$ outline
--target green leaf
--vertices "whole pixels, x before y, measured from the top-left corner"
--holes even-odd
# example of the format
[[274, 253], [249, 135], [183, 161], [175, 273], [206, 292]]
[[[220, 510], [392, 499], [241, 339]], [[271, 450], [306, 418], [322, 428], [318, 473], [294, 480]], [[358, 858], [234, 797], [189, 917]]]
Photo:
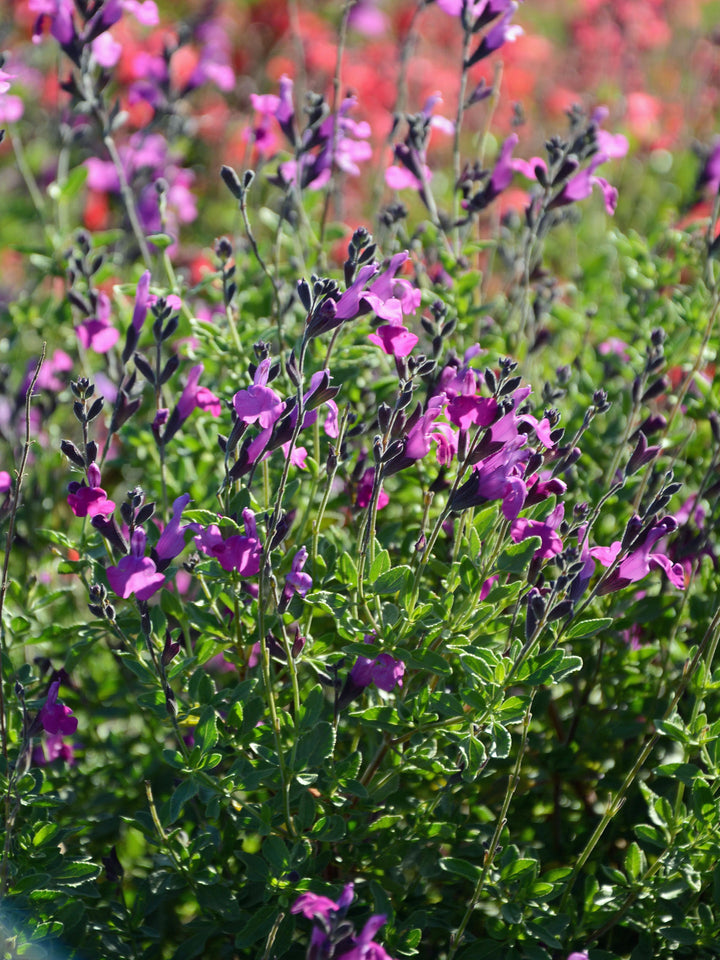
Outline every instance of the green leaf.
[[177, 820], [188, 801], [192, 799], [198, 792], [198, 782], [193, 778], [189, 778], [184, 781], [176, 788], [171, 797], [168, 808], [168, 826]]
[[638, 844], [634, 840], [628, 846], [624, 862], [624, 869], [629, 879], [634, 882], [638, 880], [643, 873], [647, 866], [644, 854]]
[[692, 784], [692, 805], [696, 816], [702, 821], [706, 823], [711, 822], [716, 822], [718, 818], [717, 802], [712, 791], [704, 779], [699, 778]]
[[451, 857], [444, 857], [439, 860], [441, 869], [453, 874], [463, 877], [473, 883], [476, 883], [482, 873], [482, 868], [463, 859]]
[[81, 165], [77, 165], [70, 170], [64, 183], [60, 189], [61, 196], [65, 199], [71, 199], [79, 193], [87, 178], [88, 174], [88, 168]]
[[369, 578], [371, 582], [375, 581], [383, 574], [387, 572], [391, 569], [391, 563], [389, 554], [387, 550], [383, 548], [376, 556], [370, 568]]
[[505, 882], [516, 881], [522, 878], [527, 879], [531, 876], [533, 880], [537, 874], [538, 864], [536, 860], [529, 858], [519, 858], [507, 864], [501, 871], [501, 879]]
[[303, 699], [300, 711], [298, 729], [301, 731], [314, 728], [321, 717], [326, 708], [326, 702], [322, 687], [317, 683]]
[[218, 739], [217, 720], [215, 711], [213, 707], [207, 706], [203, 708], [199, 721], [194, 732], [195, 745], [200, 747], [201, 753], [204, 754], [214, 747]]
[[97, 878], [101, 868], [90, 862], [75, 862], [69, 861], [63, 863], [58, 871], [55, 872], [52, 878], [53, 881], [64, 886], [77, 886], [89, 880]]
[[346, 827], [344, 819], [336, 814], [330, 817], [320, 817], [313, 826], [311, 833], [312, 838], [326, 842], [332, 842], [341, 840], [345, 837], [346, 831]]
[[510, 755], [512, 743], [511, 736], [505, 727], [501, 723], [493, 722], [492, 729], [493, 742], [490, 751], [490, 755], [500, 758], [506, 758]]
[[472, 527], [479, 540], [482, 541], [490, 531], [494, 525], [497, 517], [497, 504], [487, 507], [480, 511], [474, 516]]
[[525, 683], [532, 686], [538, 686], [544, 684], [553, 677], [554, 668], [558, 666], [563, 658], [563, 651], [557, 648], [539, 655], [530, 662], [529, 667], [531, 671], [527, 677], [523, 678]]
[[581, 657], [564, 653], [562, 661], [557, 669], [553, 670], [553, 682], [557, 683], [571, 674], [582, 669], [583, 661]]
[[296, 754], [296, 761], [295, 770], [300, 771], [307, 767], [312, 768], [318, 767], [333, 752], [335, 743], [335, 731], [332, 725], [326, 721], [319, 721], [312, 730], [302, 736], [298, 742]]
[[275, 877], [280, 877], [288, 870], [289, 862], [289, 854], [286, 845], [280, 837], [273, 835], [269, 835], [264, 841], [262, 847], [262, 854], [272, 868]]
[[697, 947], [697, 935], [691, 929], [687, 929], [683, 927], [667, 926], [658, 929], [658, 933], [665, 939], [671, 942], [694, 947]]
[[125, 666], [144, 684], [148, 686], [155, 687], [158, 682], [156, 675], [152, 669], [142, 661], [136, 659], [133, 654], [127, 653], [121, 651], [118, 655], [122, 660]]
[[404, 588], [405, 584], [412, 575], [410, 567], [406, 565], [400, 565], [382, 573], [369, 587], [370, 592], [380, 595], [386, 595], [393, 594]]
[[534, 554], [541, 546], [542, 540], [536, 536], [532, 536], [516, 544], [509, 545], [499, 556], [496, 569], [502, 573], [520, 574], [526, 571]]
[[573, 624], [567, 631], [565, 636], [568, 640], [573, 639], [591, 636], [611, 626], [613, 622], [613, 618], [597, 618], [595, 619], [589, 619]]
[[146, 240], [162, 250], [166, 249], [174, 243], [175, 241], [173, 237], [164, 233], [155, 233], [157, 234], [148, 235]]
[[58, 824], [54, 822], [50, 822], [42, 825], [36, 832], [33, 837], [33, 845], [37, 847], [47, 843], [60, 832], [60, 828]]
[[357, 588], [358, 574], [357, 567], [349, 552], [342, 552], [340, 559], [340, 570], [346, 584], [353, 588]]
[[701, 773], [701, 769], [694, 764], [677, 762], [673, 763], [663, 764], [654, 769], [654, 773], [658, 776], [666, 776], [679, 781], [691, 788]]
[[235, 936], [234, 945], [236, 949], [250, 946], [268, 935], [277, 919], [277, 904], [271, 903], [255, 910], [248, 921], [242, 925], [242, 933]]
[[655, 719], [654, 724], [657, 731], [667, 736], [673, 740], [684, 744], [688, 744], [688, 736], [682, 723], [677, 717], [677, 720], [669, 720]]
[[408, 651], [403, 649], [395, 651], [396, 655], [403, 660], [407, 666], [413, 669], [425, 670], [442, 675], [446, 675], [451, 672], [451, 668], [444, 658], [437, 652], [429, 650], [424, 650]]
[[653, 846], [660, 849], [664, 849], [666, 845], [665, 835], [659, 829], [648, 824], [640, 824], [635, 827], [635, 832], [638, 837]]

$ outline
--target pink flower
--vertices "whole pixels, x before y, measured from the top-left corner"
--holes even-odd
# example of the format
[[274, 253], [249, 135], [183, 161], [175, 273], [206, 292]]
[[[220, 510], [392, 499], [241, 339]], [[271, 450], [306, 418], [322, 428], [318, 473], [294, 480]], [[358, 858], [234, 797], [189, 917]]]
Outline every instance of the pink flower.
[[405, 357], [410, 354], [418, 342], [419, 338], [405, 327], [399, 324], [389, 324], [378, 327], [377, 331], [368, 335], [368, 339], [377, 346], [381, 347], [386, 354], [398, 357]]
[[17, 96], [7, 92], [10, 88], [10, 82], [16, 76], [0, 68], [0, 123], [14, 123], [22, 117], [24, 110], [24, 106], [22, 100]]
[[95, 39], [91, 44], [93, 55], [98, 64], [106, 69], [110, 69], [115, 66], [118, 62], [122, 53], [122, 44], [118, 43], [107, 31]]
[[628, 344], [616, 337], [611, 337], [599, 344], [598, 349], [598, 353], [602, 356], [613, 354], [617, 356], [624, 362], [629, 361], [630, 356], [627, 352]]
[[151, 558], [145, 556], [146, 536], [144, 531], [139, 528], [133, 532], [131, 540], [131, 551], [129, 555], [121, 559], [117, 566], [107, 567], [107, 576], [111, 589], [119, 596], [126, 599], [134, 594], [138, 600], [146, 600], [159, 590], [165, 581], [165, 576], [157, 570], [156, 565]]
[[0, 471], [0, 493], [6, 493], [11, 490], [12, 486], [12, 479], [10, 473], [6, 471]]
[[159, 24], [159, 15], [157, 5], [155, 0], [119, 0], [125, 11], [132, 14], [140, 24], [147, 26], [155, 26]]

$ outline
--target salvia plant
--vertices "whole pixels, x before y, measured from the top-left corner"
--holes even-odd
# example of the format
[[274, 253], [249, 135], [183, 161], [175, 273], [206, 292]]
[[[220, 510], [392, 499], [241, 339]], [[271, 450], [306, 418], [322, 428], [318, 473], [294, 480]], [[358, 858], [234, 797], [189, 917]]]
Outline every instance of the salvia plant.
[[[319, 10], [303, 4], [156, 3], [151, 0], [25, 0], [6, 5], [0, 84], [3, 267], [0, 291], [0, 614], [0, 933], [4, 957], [205, 958], [617, 960], [720, 956], [720, 703], [717, 523], [720, 488], [720, 411], [714, 377], [718, 351], [720, 155], [693, 100], [695, 157], [648, 146], [599, 100], [591, 78], [583, 104], [544, 118], [506, 92], [523, 66], [513, 50], [542, 26], [543, 5], [502, 0], [422, 0], [396, 11], [362, 0]], [[662, 27], [681, 30], [661, 4], [647, 3], [648, 50]], [[574, 56], [598, 23], [590, 3], [572, 22]], [[627, 5], [616, 2], [614, 42], [632, 46]], [[421, 44], [436, 35], [437, 77]]]

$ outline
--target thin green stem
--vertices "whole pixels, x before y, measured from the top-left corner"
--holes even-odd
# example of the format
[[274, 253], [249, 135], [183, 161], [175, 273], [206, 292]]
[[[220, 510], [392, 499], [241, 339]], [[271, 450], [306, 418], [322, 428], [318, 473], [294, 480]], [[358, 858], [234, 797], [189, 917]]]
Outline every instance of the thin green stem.
[[[139, 221], [133, 192], [128, 182], [123, 165], [113, 138], [109, 132], [103, 132], [103, 141], [117, 173], [121, 195], [129, 221], [144, 263], [147, 269], [152, 270], [152, 260], [146, 239]], [[107, 119], [101, 111], [97, 111], [97, 117], [104, 131], [107, 124]]]
[[[559, 912], [563, 912], [578, 876], [612, 820], [622, 807], [627, 793], [653, 750], [661, 734], [655, 731], [643, 747], [615, 795], [610, 797], [604, 814], [577, 859], [571, 873], [566, 882], [563, 895], [559, 907]], [[691, 681], [698, 664], [704, 655], [709, 646], [716, 649], [720, 624], [720, 607], [714, 617], [686, 670], [673, 698], [661, 719], [665, 720], [672, 715]]]
[[32, 395], [45, 358], [47, 343], [43, 342], [40, 356], [25, 395], [25, 435], [19, 468], [16, 470], [14, 487], [11, 501], [0, 585], [0, 737], [3, 759], [7, 761], [7, 745], [6, 708], [4, 690], [4, 660], [6, 651], [4, 609], [5, 599], [9, 583], [9, 567], [11, 550], [13, 545], [16, 519], [19, 507], [21, 491], [31, 444], [30, 425], [30, 411]]
[[472, 36], [470, 29], [466, 27], [463, 31], [463, 42], [461, 58], [461, 68], [460, 85], [453, 138], [453, 179], [452, 190], [454, 243], [454, 252], [456, 259], [460, 253], [460, 228], [457, 224], [460, 207], [459, 186], [461, 170], [460, 142], [462, 127], [466, 105], [465, 101], [467, 88], [468, 70], [467, 64]]
[[450, 945], [446, 960], [451, 960], [456, 953], [468, 924], [479, 900], [499, 846], [500, 839], [507, 822], [507, 814], [512, 800], [520, 781], [520, 773], [525, 752], [535, 690], [534, 688], [530, 695], [523, 719], [521, 742], [518, 748], [514, 766], [509, 778], [500, 812], [497, 818], [494, 833], [484, 856], [482, 871], [460, 925], [451, 938]]
[[[337, 149], [339, 138], [339, 112], [342, 65], [347, 37], [347, 31], [350, 12], [358, 0], [345, 0], [343, 5], [336, 51], [336, 59], [332, 87], [332, 97], [330, 114], [333, 123], [331, 138], [330, 163], [330, 177], [326, 189], [320, 225], [319, 246], [319, 266], [321, 272], [325, 272], [326, 267], [325, 244], [325, 236], [331, 200], [335, 195], [336, 207], [339, 195], [337, 179], [338, 168], [336, 163]], [[338, 212], [336, 208], [336, 217]]]

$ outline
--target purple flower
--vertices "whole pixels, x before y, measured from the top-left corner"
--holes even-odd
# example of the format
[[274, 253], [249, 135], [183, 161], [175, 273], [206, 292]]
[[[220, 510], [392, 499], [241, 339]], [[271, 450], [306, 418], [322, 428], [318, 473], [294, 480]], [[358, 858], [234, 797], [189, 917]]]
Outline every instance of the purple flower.
[[[647, 530], [640, 534], [639, 541], [619, 564], [617, 568], [599, 590], [600, 596], [620, 589], [647, 576], [652, 568], [662, 568], [673, 585], [682, 590], [685, 586], [684, 568], [678, 563], [673, 564], [668, 556], [658, 551], [652, 552], [658, 541], [677, 528], [677, 522], [673, 517], [667, 516], [656, 522]], [[600, 561], [603, 566], [610, 568], [622, 551], [622, 541], [616, 541], [609, 547], [596, 547], [589, 550], [590, 555]]]
[[354, 896], [354, 883], [349, 883], [344, 888], [338, 902], [322, 895], [307, 892], [300, 895], [291, 908], [291, 913], [296, 914], [300, 913], [308, 919], [316, 919], [320, 918], [329, 920], [332, 914], [346, 912]]
[[107, 353], [115, 344], [119, 337], [119, 331], [110, 324], [111, 306], [110, 301], [107, 295], [101, 291], [98, 296], [97, 311], [96, 316], [87, 318], [78, 325], [75, 330], [79, 340], [84, 349], [89, 349], [99, 354]]
[[46, 16], [50, 19], [50, 33], [62, 45], [71, 43], [75, 35], [75, 29], [73, 21], [73, 5], [72, 0], [29, 0], [29, 10], [39, 14], [33, 30], [33, 43], [41, 42], [43, 23]]
[[38, 766], [43, 766], [57, 759], [61, 759], [69, 765], [75, 765], [73, 744], [64, 742], [62, 734], [47, 734], [44, 739], [44, 745], [39, 745], [34, 747], [32, 753], [32, 763]]
[[[343, 920], [354, 895], [352, 883], [346, 885], [338, 901], [334, 901], [327, 897], [309, 892], [301, 894], [291, 908], [291, 913], [300, 914], [319, 923], [313, 930], [307, 957], [311, 960], [319, 960], [333, 956], [340, 960], [392, 960], [381, 945], [372, 939], [377, 932], [386, 922], [386, 915], [371, 915], [358, 936], [353, 926], [345, 921], [340, 928], [338, 921]], [[337, 953], [337, 946], [341, 946], [342, 952]]]
[[44, 730], [50, 734], [64, 736], [75, 734], [79, 721], [73, 716], [70, 708], [57, 702], [60, 684], [60, 680], [56, 680], [51, 684], [46, 701], [40, 711], [39, 717]]
[[208, 388], [199, 386], [199, 379], [204, 370], [204, 366], [202, 363], [194, 366], [189, 372], [186, 385], [177, 403], [177, 412], [181, 422], [185, 421], [196, 408], [208, 411], [215, 417], [219, 416], [221, 411], [221, 401]]
[[334, 305], [334, 317], [337, 322], [354, 319], [363, 313], [367, 313], [369, 308], [367, 302], [362, 303], [366, 291], [365, 286], [370, 279], [377, 274], [378, 268], [377, 263], [370, 263], [360, 268], [355, 279]]
[[351, 684], [358, 688], [363, 689], [373, 683], [379, 688], [387, 692], [391, 692], [396, 684], [402, 688], [405, 669], [405, 664], [386, 653], [382, 653], [372, 660], [363, 657], [359, 657], [352, 669], [349, 677]]
[[139, 600], [146, 600], [161, 588], [165, 580], [164, 574], [158, 572], [155, 562], [150, 557], [145, 557], [146, 535], [143, 529], [139, 528], [132, 533], [131, 541], [130, 554], [120, 560], [117, 566], [107, 567], [107, 576], [111, 589], [119, 596], [125, 599], [133, 595]]
[[186, 493], [174, 501], [172, 518], [162, 532], [155, 548], [156, 555], [162, 560], [171, 560], [180, 554], [185, 547], [184, 532], [188, 530], [196, 531], [200, 529], [198, 523], [190, 523], [181, 525], [181, 516], [184, 509], [190, 501], [190, 494]]
[[[423, 192], [423, 184], [428, 184], [432, 178], [432, 172], [426, 161], [426, 151], [424, 147], [418, 150], [408, 137], [404, 143], [398, 144], [393, 147], [395, 158], [400, 162], [387, 168], [385, 172], [385, 182], [393, 190], [408, 189], [414, 189]], [[438, 93], [434, 93], [426, 101], [422, 113], [431, 129], [437, 129], [443, 133], [452, 135], [454, 131], [454, 123], [450, 120], [439, 115], [432, 115], [432, 111], [437, 103], [442, 103], [442, 96]]]
[[10, 474], [6, 471], [0, 471], [0, 493], [6, 493], [11, 490], [12, 486], [12, 479]]
[[562, 552], [563, 546], [562, 541], [557, 531], [564, 517], [564, 505], [559, 503], [544, 522], [520, 518], [516, 519], [511, 523], [510, 534], [513, 542], [518, 543], [525, 539], [534, 536], [540, 537], [541, 544], [534, 554], [534, 560], [547, 559]]
[[101, 476], [98, 466], [93, 463], [87, 468], [87, 478], [89, 483], [73, 481], [68, 485], [68, 503], [75, 516], [82, 517], [109, 516], [115, 510], [115, 503], [107, 498], [106, 491], [100, 486]]
[[550, 204], [550, 208], [562, 206], [585, 199], [591, 195], [593, 186], [598, 186], [603, 194], [607, 214], [613, 215], [616, 209], [618, 194], [617, 189], [611, 186], [607, 180], [594, 174], [595, 169], [605, 160], [601, 155], [596, 155], [588, 167], [580, 171], [568, 181], [560, 192]]
[[[353, 121], [347, 114], [357, 102], [355, 97], [346, 97], [341, 104], [336, 117], [329, 115], [311, 135], [312, 140], [308, 142], [305, 134], [306, 148], [300, 155], [298, 160], [289, 160], [279, 165], [279, 174], [285, 184], [298, 183], [301, 188], [319, 189], [327, 183], [331, 175], [333, 163], [341, 170], [353, 176], [360, 176], [358, 164], [371, 158], [373, 149], [367, 141], [371, 134], [369, 123]], [[278, 117], [281, 127], [293, 142], [294, 132], [283, 124]], [[319, 153], [311, 153], [309, 147], [319, 146]], [[337, 123], [337, 135], [334, 129]]]
[[235, 570], [243, 577], [251, 577], [259, 574], [262, 546], [258, 540], [254, 514], [248, 509], [244, 509], [243, 516], [245, 527], [245, 535], [233, 534], [225, 540], [217, 524], [212, 524], [195, 537], [195, 543], [199, 551], [217, 559], [223, 569], [229, 572]]
[[296, 553], [292, 563], [290, 572], [286, 576], [282, 599], [285, 605], [290, 601], [294, 593], [298, 593], [301, 597], [305, 597], [311, 588], [313, 582], [311, 576], [303, 571], [304, 566], [308, 558], [308, 551], [303, 545]]
[[246, 389], [238, 391], [233, 398], [233, 404], [238, 417], [247, 424], [257, 423], [264, 429], [270, 428], [281, 417], [286, 405], [275, 391], [267, 386], [268, 377], [271, 364], [270, 358], [266, 358], [256, 368], [253, 385]]
[[[452, 509], [458, 511], [490, 501], [501, 500], [503, 516], [510, 521], [516, 520], [524, 505], [527, 494], [527, 487], [522, 476], [521, 462], [530, 456], [530, 449], [522, 449], [527, 440], [521, 435], [517, 435], [504, 442], [501, 449], [475, 465], [473, 475], [456, 492], [451, 499]], [[500, 421], [492, 426], [494, 440], [494, 432]]]
[[150, 271], [146, 270], [142, 275], [137, 285], [132, 320], [132, 326], [138, 334], [141, 330], [146, 318], [149, 301], [149, 289], [151, 277]]
[[[358, 508], [362, 509], [368, 506], [370, 502], [373, 488], [374, 478], [374, 471], [372, 467], [368, 467], [363, 474], [357, 485], [355, 504]], [[381, 489], [377, 501], [377, 510], [383, 509], [389, 502], [389, 497], [387, 493]]]
[[709, 194], [716, 194], [720, 188], [720, 136], [714, 140], [711, 150], [698, 179], [698, 190], [707, 189]]
[[467, 431], [473, 425], [485, 427], [489, 426], [495, 421], [497, 413], [497, 402], [494, 397], [488, 398], [482, 398], [472, 395], [457, 395], [450, 400], [447, 407], [447, 415], [449, 420], [462, 430]]
[[372, 939], [375, 934], [385, 923], [387, 919], [385, 915], [372, 915], [367, 921], [358, 937], [354, 938], [353, 946], [348, 952], [344, 952], [338, 956], [338, 960], [392, 960], [383, 947]]
[[408, 433], [403, 457], [413, 460], [421, 459], [429, 453], [431, 445], [431, 441], [435, 436], [435, 432], [430, 428], [442, 413], [445, 403], [445, 398], [442, 394], [429, 399], [426, 411], [421, 414]]
[[507, 42], [513, 42], [524, 32], [521, 26], [511, 24], [512, 18], [518, 7], [518, 2], [512, 2], [508, 4], [504, 4], [506, 11], [500, 20], [488, 32], [483, 38], [475, 53], [471, 56], [469, 65], [473, 65], [497, 50]]

